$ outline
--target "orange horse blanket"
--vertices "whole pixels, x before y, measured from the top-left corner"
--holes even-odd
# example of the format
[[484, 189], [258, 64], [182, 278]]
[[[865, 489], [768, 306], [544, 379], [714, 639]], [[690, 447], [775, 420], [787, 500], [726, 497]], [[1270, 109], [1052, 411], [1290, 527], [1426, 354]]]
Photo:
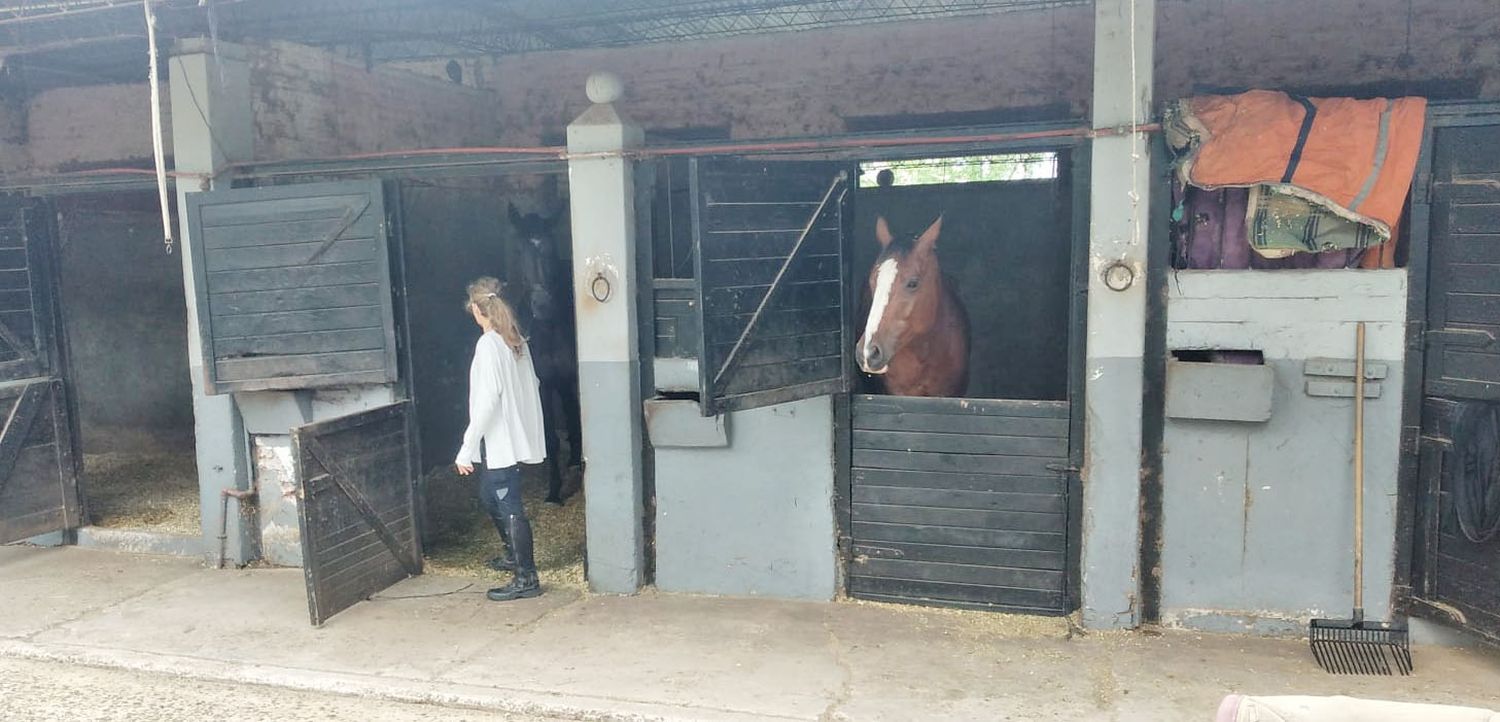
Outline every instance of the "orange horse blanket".
[[1166, 126], [1168, 142], [1188, 155], [1178, 169], [1184, 182], [1207, 189], [1269, 184], [1323, 206], [1348, 219], [1374, 227], [1382, 238], [1389, 238], [1400, 220], [1419, 155], [1425, 121], [1426, 101], [1422, 98], [1356, 100], [1348, 98], [1297, 98], [1281, 92], [1258, 90], [1231, 96], [1201, 96], [1178, 101], [1169, 111]]

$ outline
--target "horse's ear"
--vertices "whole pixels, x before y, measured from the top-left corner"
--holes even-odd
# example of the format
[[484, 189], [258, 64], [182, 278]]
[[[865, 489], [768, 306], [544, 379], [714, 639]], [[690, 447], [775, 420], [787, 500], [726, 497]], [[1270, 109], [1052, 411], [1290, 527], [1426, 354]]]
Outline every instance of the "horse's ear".
[[507, 201], [508, 215], [510, 222], [513, 226], [519, 229], [523, 221], [522, 217], [512, 202]]
[[883, 216], [879, 216], [876, 221], [875, 234], [877, 240], [883, 249], [889, 246], [893, 239], [892, 235], [888, 226], [887, 222]]
[[922, 234], [918, 239], [916, 243], [916, 249], [920, 252], [929, 252], [934, 249], [941, 230], [941, 226], [943, 217], [940, 215]]

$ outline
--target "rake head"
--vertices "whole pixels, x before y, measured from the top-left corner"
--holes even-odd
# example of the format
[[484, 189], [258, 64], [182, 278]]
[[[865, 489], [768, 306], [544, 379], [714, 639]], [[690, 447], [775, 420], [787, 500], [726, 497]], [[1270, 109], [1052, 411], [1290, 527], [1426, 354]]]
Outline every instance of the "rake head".
[[1316, 619], [1310, 621], [1309, 640], [1312, 653], [1319, 665], [1331, 674], [1392, 675], [1394, 670], [1403, 676], [1411, 675], [1413, 668], [1408, 631], [1404, 624], [1368, 622], [1356, 611], [1355, 619], [1346, 620]]

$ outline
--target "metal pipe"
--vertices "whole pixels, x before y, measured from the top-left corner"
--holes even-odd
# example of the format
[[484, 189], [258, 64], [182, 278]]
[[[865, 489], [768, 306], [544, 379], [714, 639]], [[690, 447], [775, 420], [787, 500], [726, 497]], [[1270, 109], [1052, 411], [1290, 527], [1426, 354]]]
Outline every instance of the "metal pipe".
[[237, 500], [240, 512], [243, 517], [245, 503], [256, 498], [255, 490], [223, 489], [221, 493], [221, 526], [219, 538], [220, 546], [217, 568], [222, 570], [225, 566], [227, 555], [227, 519], [229, 498], [233, 497]]
[[483, 146], [396, 150], [278, 161], [233, 164], [227, 169], [253, 174], [258, 167], [306, 163], [391, 159], [452, 155], [530, 156], [517, 162], [546, 158], [562, 160], [624, 158], [645, 158], [708, 154], [763, 153], [913, 146], [934, 146], [1072, 138], [1090, 139], [1162, 131], [1161, 123], [1143, 123], [1104, 128], [1074, 127], [1047, 130], [956, 135], [886, 137], [866, 137], [732, 143], [576, 153], [570, 153], [565, 146]]

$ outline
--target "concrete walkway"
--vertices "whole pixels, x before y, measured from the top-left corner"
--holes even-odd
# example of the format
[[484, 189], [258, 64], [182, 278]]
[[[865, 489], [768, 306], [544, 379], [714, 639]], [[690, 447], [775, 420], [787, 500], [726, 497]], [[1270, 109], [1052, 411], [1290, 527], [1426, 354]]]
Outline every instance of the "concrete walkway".
[[467, 580], [431, 577], [414, 578], [332, 619], [320, 630], [308, 625], [301, 570], [211, 571], [190, 560], [63, 548], [0, 547], [0, 656], [64, 661], [218, 680], [578, 719], [766, 720], [1210, 720], [1223, 694], [1334, 694], [1500, 708], [1500, 656], [1492, 651], [1419, 646], [1412, 678], [1332, 677], [1314, 666], [1303, 642], [1173, 633], [1071, 635], [1066, 621], [855, 603], [820, 604], [671, 596], [603, 597], [557, 592], [516, 604], [492, 604]]

